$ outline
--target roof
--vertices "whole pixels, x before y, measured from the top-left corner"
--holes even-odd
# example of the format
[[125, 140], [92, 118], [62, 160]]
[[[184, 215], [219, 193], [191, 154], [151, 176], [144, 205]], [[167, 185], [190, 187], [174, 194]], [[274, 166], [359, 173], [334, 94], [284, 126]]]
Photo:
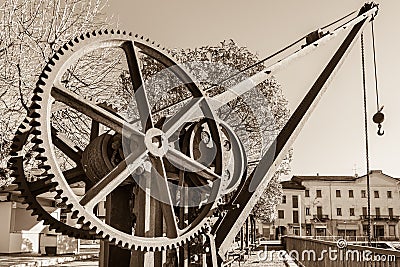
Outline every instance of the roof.
[[303, 186], [299, 183], [295, 181], [291, 180], [287, 181], [282, 181], [281, 184], [283, 189], [290, 189], [301, 190], [305, 190], [305, 187]]
[[[364, 177], [367, 175], [357, 176], [323, 176], [318, 175], [314, 176], [293, 176], [291, 180], [295, 182], [300, 184], [304, 181], [327, 181], [350, 182]], [[372, 170], [371, 169], [370, 174], [380, 174], [391, 178], [396, 180], [400, 180], [399, 178], [395, 178], [383, 173], [382, 170]]]
[[317, 175], [319, 176], [294, 176], [293, 175], [292, 180], [297, 182], [300, 183], [304, 181], [310, 181], [314, 180], [323, 181], [354, 181], [359, 178], [358, 177], [352, 176], [321, 176]]

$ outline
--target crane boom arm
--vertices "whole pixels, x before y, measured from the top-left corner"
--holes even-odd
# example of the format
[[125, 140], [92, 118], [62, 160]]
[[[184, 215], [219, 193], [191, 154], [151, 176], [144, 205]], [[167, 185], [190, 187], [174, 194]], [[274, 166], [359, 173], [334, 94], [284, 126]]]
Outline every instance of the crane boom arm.
[[226, 91], [212, 98], [212, 104], [214, 109], [217, 109], [238, 97], [268, 79], [273, 74], [290, 63], [294, 60], [302, 57], [317, 49], [317, 48], [333, 39], [343, 32], [349, 31], [356, 25], [362, 21], [365, 21], [375, 16], [379, 8], [375, 5], [372, 8], [360, 14], [340, 27], [331, 32], [326, 33], [325, 35], [311, 43], [296, 51], [279, 61], [267, 67], [263, 70], [246, 79], [232, 87], [227, 89]]
[[[364, 27], [370, 19], [372, 15], [376, 13], [378, 7], [374, 4], [366, 4], [361, 10], [358, 17], [345, 27], [352, 26], [349, 33], [327, 65], [315, 82], [302, 101], [262, 158], [257, 167], [241, 184], [231, 202], [231, 206], [239, 205], [239, 208], [228, 210], [226, 214], [215, 223], [212, 229], [212, 233], [215, 237], [215, 242], [219, 257], [219, 265], [221, 264], [233, 241], [254, 206], [265, 189], [278, 168], [281, 161], [294, 141], [303, 126], [310, 116], [323, 94], [326, 90], [329, 83], [351, 49]], [[256, 74], [254, 80], [260, 83], [265, 77], [266, 71], [270, 71], [275, 70], [294, 57], [300, 55], [295, 53], [283, 61], [275, 64], [268, 68], [264, 71]], [[302, 49], [307, 51], [312, 49], [323, 41], [328, 41], [333, 34], [326, 36]], [[226, 97], [231, 97], [230, 94], [240, 94], [242, 90], [226, 93]], [[306, 51], [299, 51], [298, 53], [302, 54]]]

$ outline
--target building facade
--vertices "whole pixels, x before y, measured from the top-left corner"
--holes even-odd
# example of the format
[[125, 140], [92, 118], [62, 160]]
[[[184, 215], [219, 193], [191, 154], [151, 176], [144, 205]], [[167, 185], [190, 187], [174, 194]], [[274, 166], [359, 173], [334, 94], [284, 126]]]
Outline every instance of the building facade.
[[[284, 196], [281, 204], [277, 206], [278, 218], [269, 226], [269, 231], [262, 231], [265, 233], [269, 232], [268, 238], [277, 238], [281, 235], [322, 236], [341, 236], [351, 240], [367, 236], [368, 226], [368, 207], [367, 202], [368, 196], [366, 176], [293, 176], [291, 180], [282, 182]], [[400, 234], [399, 220], [400, 214], [400, 179], [392, 177], [378, 170], [370, 172], [370, 191], [371, 237], [380, 240], [399, 240]]]

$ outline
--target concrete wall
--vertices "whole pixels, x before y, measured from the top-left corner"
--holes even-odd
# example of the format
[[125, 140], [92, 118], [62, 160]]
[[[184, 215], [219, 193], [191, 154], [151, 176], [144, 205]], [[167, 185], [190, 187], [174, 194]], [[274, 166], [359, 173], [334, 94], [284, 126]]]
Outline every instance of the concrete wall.
[[[62, 236], [51, 231], [41, 222], [37, 221], [37, 217], [31, 215], [31, 211], [26, 210], [26, 205], [15, 202], [5, 201], [0, 201], [0, 253], [14, 253], [29, 252], [38, 253], [42, 252], [39, 247], [49, 246], [58, 247], [57, 252], [60, 253], [77, 253], [77, 240]], [[53, 207], [48, 207], [47, 210], [54, 217], [58, 219], [60, 218], [60, 210]], [[53, 233], [54, 237], [47, 236], [47, 234], [52, 235]], [[59, 243], [58, 240], [62, 240]]]
[[11, 202], [0, 202], [0, 212], [1, 216], [0, 225], [0, 241], [1, 239], [0, 246], [0, 253], [9, 253], [10, 235], [10, 231], [11, 217], [12, 219], [11, 212], [13, 203]]

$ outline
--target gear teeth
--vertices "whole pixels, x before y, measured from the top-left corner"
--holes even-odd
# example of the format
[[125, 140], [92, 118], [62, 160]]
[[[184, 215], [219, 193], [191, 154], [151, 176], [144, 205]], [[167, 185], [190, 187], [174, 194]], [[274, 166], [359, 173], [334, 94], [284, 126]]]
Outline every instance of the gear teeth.
[[41, 146], [36, 144], [36, 145], [33, 146], [33, 150], [36, 152], [41, 153], [45, 152], [45, 149], [41, 147]]
[[72, 212], [73, 204], [68, 204], [66, 208], [64, 209], [64, 213], [71, 213]]
[[[85, 217], [82, 216], [80, 217], [79, 218], [77, 221], [78, 224], [82, 224], [84, 223]], [[81, 227], [83, 228], [84, 226], [84, 225]]]
[[40, 163], [38, 166], [39, 168], [44, 170], [47, 171], [51, 169], [52, 168], [48, 165], [43, 163]]
[[[35, 127], [37, 127], [41, 125], [40, 122], [37, 121], [37, 120], [33, 120], [30, 122], [30, 126]], [[38, 116], [35, 114], [39, 114], [37, 112], [33, 112], [33, 111], [28, 115], [32, 118], [34, 118], [34, 116]], [[36, 135], [35, 132], [34, 135]]]
[[78, 216], [79, 212], [77, 211], [73, 211], [72, 215], [71, 216], [72, 219], [78, 219]]
[[[23, 181], [18, 187], [24, 199], [30, 208], [36, 214], [47, 224], [53, 229], [64, 234], [81, 237], [102, 238], [107, 239], [121, 247], [136, 249], [143, 251], [153, 251], [169, 249], [179, 246], [199, 235], [206, 228], [198, 226], [188, 237], [182, 237], [177, 240], [170, 240], [168, 244], [152, 245], [148, 246], [129, 240], [125, 240], [113, 235], [108, 229], [102, 230], [101, 225], [96, 220], [90, 221], [91, 215], [87, 216], [84, 209], [78, 207], [74, 207], [75, 202], [65, 196], [69, 194], [64, 187], [63, 183], [58, 183], [58, 178], [53, 175], [50, 169], [53, 165], [49, 163], [52, 159], [46, 148], [47, 143], [43, 146], [42, 135], [46, 130], [45, 118], [41, 118], [41, 111], [47, 104], [47, 95], [41, 95], [53, 84], [48, 78], [54, 76], [52, 72], [56, 72], [60, 65], [57, 61], [61, 59], [65, 55], [70, 55], [73, 50], [72, 47], [76, 46], [80, 41], [84, 45], [83, 41], [88, 38], [94, 39], [97, 36], [104, 38], [106, 34], [110, 34], [108, 29], [100, 30], [90, 33], [82, 34], [66, 44], [59, 49], [48, 62], [38, 80], [32, 99], [29, 117], [25, 122], [30, 134], [26, 134], [37, 136], [32, 142], [36, 150], [39, 154], [34, 157], [40, 161], [39, 167], [44, 173], [38, 176], [44, 176], [49, 179], [49, 183], [54, 185], [53, 189], [56, 193], [55, 199], [61, 199], [61, 203], [67, 205], [66, 212], [71, 212], [71, 218], [81, 226], [81, 228], [75, 228], [64, 224], [51, 217], [36, 200], [31, 191], [24, 175], [19, 176], [15, 173], [15, 177]], [[160, 45], [143, 36], [136, 34], [135, 38], [146, 41], [147, 44], [157, 48], [160, 52], [167, 51], [169, 54], [171, 51], [161, 47]], [[15, 152], [19, 151], [23, 137], [14, 139], [15, 147]], [[133, 36], [125, 31], [110, 29], [111, 34], [126, 35]], [[22, 136], [24, 128], [20, 128], [18, 134]], [[114, 109], [112, 105], [107, 105], [107, 109]], [[16, 162], [22, 161], [22, 156], [20, 159], [16, 157]], [[209, 223], [204, 220], [202, 223]], [[72, 51], [67, 54], [66, 51]], [[16, 166], [15, 162], [11, 164]]]
[[[31, 111], [30, 117], [34, 119], [39, 118], [41, 117], [39, 113], [35, 111], [33, 111], [32, 113]], [[41, 124], [37, 125], [31, 125], [34, 126], [38, 126]]]
[[43, 144], [43, 140], [40, 139], [36, 136], [34, 136], [31, 140], [32, 143], [37, 144]]
[[39, 161], [45, 162], [47, 159], [48, 158], [41, 155], [37, 155], [36, 157], [35, 155], [35, 159]]
[[57, 200], [62, 198], [61, 195], [62, 197], [62, 192], [64, 191], [60, 190], [56, 190], [56, 194], [57, 193], [54, 198], [55, 199]]

